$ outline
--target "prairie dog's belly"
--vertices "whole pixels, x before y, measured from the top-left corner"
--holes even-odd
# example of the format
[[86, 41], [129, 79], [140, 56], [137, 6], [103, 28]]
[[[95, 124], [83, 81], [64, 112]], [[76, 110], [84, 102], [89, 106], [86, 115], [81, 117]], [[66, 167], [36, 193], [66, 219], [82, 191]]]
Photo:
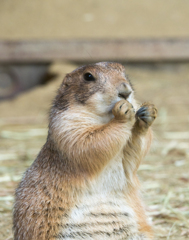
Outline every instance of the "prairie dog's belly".
[[126, 201], [125, 197], [123, 193], [123, 189], [126, 183], [126, 180], [122, 165], [122, 160], [120, 159], [113, 163], [114, 167], [110, 164], [103, 172], [99, 177], [91, 186], [91, 190], [84, 195], [81, 200], [70, 212], [66, 222], [62, 227], [62, 229], [59, 235], [59, 239], [63, 239], [72, 240], [77, 239], [98, 240], [123, 239], [132, 232], [133, 235], [137, 230], [137, 226], [134, 212], [128, 205]]
[[83, 199], [83, 203], [76, 206], [71, 212], [67, 222], [65, 226], [62, 230], [60, 234], [60, 239], [74, 240], [75, 239], [99, 240], [122, 239], [129, 235], [137, 232], [137, 226], [133, 211], [126, 203], [124, 199], [118, 199], [117, 197], [109, 195], [97, 195], [93, 196], [93, 195], [87, 197]]

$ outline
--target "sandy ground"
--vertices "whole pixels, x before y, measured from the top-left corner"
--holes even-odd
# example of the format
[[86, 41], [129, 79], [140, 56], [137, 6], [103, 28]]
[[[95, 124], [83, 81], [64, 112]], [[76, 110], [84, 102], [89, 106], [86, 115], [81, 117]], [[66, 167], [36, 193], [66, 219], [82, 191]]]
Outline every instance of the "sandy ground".
[[[148, 214], [153, 223], [156, 239], [168, 239], [173, 240], [189, 238], [189, 177], [188, 173], [189, 165], [189, 100], [188, 96], [189, 82], [189, 64], [171, 65], [159, 65], [126, 65], [126, 70], [135, 88], [137, 97], [141, 102], [146, 101], [151, 101], [155, 103], [159, 111], [158, 117], [153, 127], [155, 136], [151, 151], [144, 160], [138, 172], [141, 180], [144, 193], [144, 200], [147, 206]], [[32, 163], [45, 141], [47, 133], [47, 122], [48, 110], [57, 88], [66, 73], [74, 69], [75, 65], [60, 63], [55, 63], [50, 67], [49, 72], [53, 73], [57, 72], [57, 78], [52, 82], [44, 86], [38, 87], [19, 96], [13, 100], [0, 103], [1, 118], [0, 119], [0, 162], [1, 162], [0, 175], [0, 239], [12, 239], [11, 224], [11, 212], [13, 201], [13, 196], [14, 190], [26, 168]]]

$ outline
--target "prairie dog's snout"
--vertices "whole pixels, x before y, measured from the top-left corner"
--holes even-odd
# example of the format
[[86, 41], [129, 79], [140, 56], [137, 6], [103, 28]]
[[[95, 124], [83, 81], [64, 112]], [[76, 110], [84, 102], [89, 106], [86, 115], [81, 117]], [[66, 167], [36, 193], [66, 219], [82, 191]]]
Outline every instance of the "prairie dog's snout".
[[118, 92], [118, 97], [122, 98], [126, 100], [129, 96], [130, 95], [132, 90], [130, 86], [126, 82], [122, 82], [117, 88]]

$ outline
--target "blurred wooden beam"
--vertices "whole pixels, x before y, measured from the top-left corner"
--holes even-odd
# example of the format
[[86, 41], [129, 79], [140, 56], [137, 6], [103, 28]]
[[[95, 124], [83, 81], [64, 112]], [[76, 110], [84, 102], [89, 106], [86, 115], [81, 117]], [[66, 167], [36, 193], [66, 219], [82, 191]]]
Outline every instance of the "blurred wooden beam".
[[21, 62], [51, 62], [55, 60], [61, 60], [82, 62], [91, 61], [126, 61], [130, 62], [173, 61], [189, 61], [189, 39], [140, 39], [106, 40], [105, 39], [99, 40], [76, 40], [49, 40], [41, 41], [37, 40], [13, 41], [0, 41], [0, 63]]

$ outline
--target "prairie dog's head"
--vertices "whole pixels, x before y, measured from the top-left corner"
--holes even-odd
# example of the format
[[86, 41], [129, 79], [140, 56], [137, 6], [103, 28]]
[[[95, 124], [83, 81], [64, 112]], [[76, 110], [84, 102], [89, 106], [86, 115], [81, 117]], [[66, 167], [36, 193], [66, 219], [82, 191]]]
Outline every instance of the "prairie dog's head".
[[66, 110], [71, 107], [79, 106], [83, 106], [88, 111], [100, 116], [111, 114], [113, 108], [116, 102], [125, 99], [132, 103], [133, 101], [133, 90], [131, 85], [125, 74], [125, 69], [122, 65], [118, 63], [104, 62], [83, 66], [78, 68], [72, 72], [66, 75], [60, 88], [57, 96], [54, 103], [54, 107], [58, 110]]

